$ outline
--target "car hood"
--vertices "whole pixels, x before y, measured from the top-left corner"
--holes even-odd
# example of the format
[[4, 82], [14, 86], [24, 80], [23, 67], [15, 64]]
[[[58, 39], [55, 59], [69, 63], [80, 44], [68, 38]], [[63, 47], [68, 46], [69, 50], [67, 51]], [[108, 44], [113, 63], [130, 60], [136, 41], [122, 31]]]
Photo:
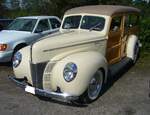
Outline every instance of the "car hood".
[[30, 32], [19, 31], [9, 30], [4, 30], [0, 32], [0, 43], [8, 43], [9, 42], [18, 40], [28, 36], [32, 33]]
[[[85, 42], [92, 41], [96, 39], [101, 40], [106, 39], [105, 35], [101, 34], [100, 32], [90, 31], [76, 31], [78, 30], [74, 31], [60, 32], [47, 36], [39, 41], [36, 42], [32, 45], [36, 47], [37, 46], [38, 46], [42, 48], [47, 45], [49, 46], [47, 47], [48, 49], [62, 47], [65, 45], [69, 45], [69, 44], [71, 45], [80, 43]], [[43, 51], [45, 49], [44, 47]], [[45, 44], [44, 46], [42, 45]]]
[[[33, 63], [38, 63], [46, 61], [52, 57], [50, 56], [54, 56], [54, 54], [57, 55], [55, 54], [60, 53], [59, 51], [61, 51], [66, 48], [71, 48], [73, 46], [78, 46], [78, 45], [99, 41], [108, 39], [106, 38], [108, 37], [104, 35], [99, 32], [89, 31], [77, 31], [77, 30], [75, 31], [64, 32], [62, 33], [60, 32], [56, 34], [45, 37], [41, 40], [31, 45], [32, 49], [32, 55]], [[56, 50], [59, 52], [52, 54], [54, 53], [49, 53], [52, 52], [55, 50]]]

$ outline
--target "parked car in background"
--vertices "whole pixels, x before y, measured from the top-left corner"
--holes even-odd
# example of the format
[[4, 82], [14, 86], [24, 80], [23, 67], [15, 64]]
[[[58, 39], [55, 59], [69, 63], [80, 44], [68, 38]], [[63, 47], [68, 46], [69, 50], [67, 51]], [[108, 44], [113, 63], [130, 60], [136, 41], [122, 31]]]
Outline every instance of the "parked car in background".
[[6, 62], [11, 61], [12, 58], [14, 53], [20, 49], [26, 46], [42, 37], [53, 33], [58, 31], [61, 24], [61, 20], [57, 17], [53, 16], [30, 16], [28, 17], [20, 17], [16, 19], [4, 30], [0, 32], [0, 62]]
[[11, 79], [20, 85], [24, 87], [25, 91], [31, 93], [35, 95], [39, 95], [49, 97], [55, 99], [69, 101], [69, 102], [78, 100], [79, 99], [86, 102], [91, 102], [95, 100], [102, 94], [104, 85], [108, 81], [107, 76], [109, 71], [114, 72], [111, 67], [113, 66], [114, 68], [119, 70], [119, 68], [123, 66], [117, 66], [118, 63], [122, 63], [129, 60], [133, 63], [135, 63], [137, 59], [139, 51], [140, 43], [138, 39], [139, 26], [138, 25], [140, 13], [140, 10], [136, 8], [124, 6], [102, 5], [98, 5], [94, 6], [86, 6], [72, 9], [67, 11], [65, 14], [61, 26], [59, 35], [50, 36], [35, 43], [27, 47], [20, 50], [14, 55], [13, 66], [15, 77], [10, 76]]
[[0, 31], [6, 28], [13, 20], [14, 19], [0, 19]]

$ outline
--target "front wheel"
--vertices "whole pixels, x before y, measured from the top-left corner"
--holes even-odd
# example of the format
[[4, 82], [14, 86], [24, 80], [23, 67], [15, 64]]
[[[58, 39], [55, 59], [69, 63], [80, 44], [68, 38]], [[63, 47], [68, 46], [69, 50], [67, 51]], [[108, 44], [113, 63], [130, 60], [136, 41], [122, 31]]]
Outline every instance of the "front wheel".
[[84, 99], [84, 102], [89, 103], [90, 103], [97, 99], [102, 93], [104, 82], [104, 74], [102, 70], [98, 70], [91, 79], [89, 83], [89, 85], [86, 91], [82, 96], [82, 102]]

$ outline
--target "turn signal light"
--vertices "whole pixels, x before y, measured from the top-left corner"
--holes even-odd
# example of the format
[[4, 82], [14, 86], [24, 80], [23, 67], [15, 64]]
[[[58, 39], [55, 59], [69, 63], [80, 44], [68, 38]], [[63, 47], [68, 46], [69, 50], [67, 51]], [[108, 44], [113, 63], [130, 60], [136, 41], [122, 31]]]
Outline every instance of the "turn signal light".
[[5, 51], [7, 48], [7, 44], [0, 44], [0, 51]]

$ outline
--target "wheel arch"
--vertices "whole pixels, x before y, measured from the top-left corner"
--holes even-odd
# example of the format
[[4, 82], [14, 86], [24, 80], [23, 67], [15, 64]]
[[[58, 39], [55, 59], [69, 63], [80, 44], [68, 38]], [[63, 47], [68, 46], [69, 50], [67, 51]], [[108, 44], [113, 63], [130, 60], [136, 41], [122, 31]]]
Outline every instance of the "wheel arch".
[[28, 43], [22, 42], [18, 43], [14, 46], [14, 53], [17, 49], [18, 50], [28, 45], [26, 44]]

